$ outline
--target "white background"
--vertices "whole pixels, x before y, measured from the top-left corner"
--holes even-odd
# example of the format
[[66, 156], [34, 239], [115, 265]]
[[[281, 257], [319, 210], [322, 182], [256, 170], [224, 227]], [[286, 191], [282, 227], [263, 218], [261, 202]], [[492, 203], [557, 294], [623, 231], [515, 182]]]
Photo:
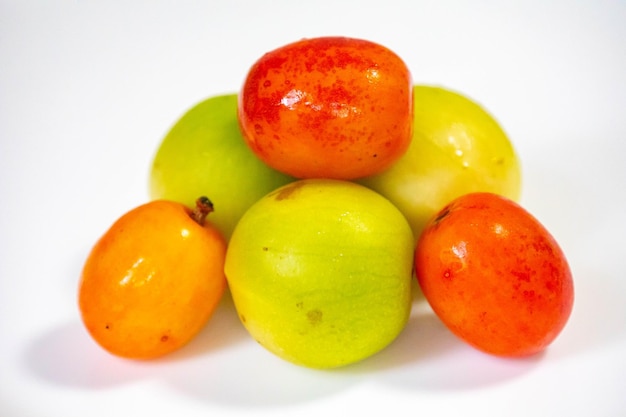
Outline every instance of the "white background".
[[[626, 280], [624, 273], [626, 222], [626, 1], [343, 1], [79, 1], [1, 0], [0, 5], [0, 415], [6, 417], [285, 415], [381, 414], [519, 416], [626, 416]], [[266, 51], [303, 37], [342, 35], [366, 38], [388, 46], [407, 61], [416, 83], [441, 85], [462, 92], [483, 104], [501, 122], [519, 152], [524, 168], [523, 204], [552, 231], [569, 258], [575, 279], [576, 299], [570, 322], [552, 346], [541, 356], [522, 360], [504, 360], [485, 356], [459, 342], [421, 305], [417, 305], [405, 332], [385, 351], [359, 364], [335, 371], [315, 371], [297, 367], [272, 356], [251, 340], [240, 325], [227, 298], [203, 333], [182, 351], [157, 362], [137, 363], [114, 358], [97, 347], [81, 326], [76, 303], [77, 282], [83, 262], [93, 243], [119, 215], [146, 200], [150, 162], [160, 141], [172, 124], [192, 105], [214, 94], [238, 91], [249, 66]]]

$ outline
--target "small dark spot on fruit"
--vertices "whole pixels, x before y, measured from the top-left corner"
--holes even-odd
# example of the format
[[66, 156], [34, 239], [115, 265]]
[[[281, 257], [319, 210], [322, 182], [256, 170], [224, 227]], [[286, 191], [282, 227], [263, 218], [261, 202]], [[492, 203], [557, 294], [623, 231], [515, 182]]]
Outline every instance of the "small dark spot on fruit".
[[107, 330], [110, 330], [111, 329], [111, 325], [107, 323], [105, 326], [106, 331]]
[[530, 275], [528, 272], [522, 271], [511, 271], [511, 274], [517, 278], [518, 280], [519, 281], [530, 282]]
[[262, 250], [267, 252], [268, 251], [268, 247], [263, 247]]
[[303, 307], [303, 302], [298, 302], [297, 304], [296, 302], [296, 306], [298, 309], [302, 309]]
[[246, 323], [246, 319], [244, 315], [242, 314], [239, 315], [239, 316], [242, 323]]
[[309, 310], [307, 313], [307, 320], [308, 318], [310, 324], [315, 326], [319, 324], [322, 320], [323, 313], [319, 310], [317, 309], [313, 309], [315, 310]]
[[269, 80], [265, 80], [263, 84], [264, 87], [270, 87], [271, 85], [271, 81]]
[[169, 336], [167, 335], [162, 335], [164, 336], [161, 336], [160, 340], [162, 340], [160, 341], [164, 343], [167, 342], [169, 340]]

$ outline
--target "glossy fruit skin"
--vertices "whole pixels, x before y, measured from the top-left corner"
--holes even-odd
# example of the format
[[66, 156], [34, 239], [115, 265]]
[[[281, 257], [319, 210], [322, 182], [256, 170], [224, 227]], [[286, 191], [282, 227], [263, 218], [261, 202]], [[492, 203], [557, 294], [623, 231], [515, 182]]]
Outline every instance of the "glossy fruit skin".
[[97, 242], [88, 256], [81, 275], [78, 301], [82, 320], [86, 328], [97, 343], [112, 354], [122, 357], [136, 359], [151, 359], [176, 351], [189, 342], [208, 321], [222, 296], [226, 285], [223, 269], [226, 247], [225, 239], [208, 220], [203, 227], [190, 217], [190, 209], [176, 202], [158, 200], [139, 206], [120, 217]]
[[194, 206], [196, 198], [200, 195], [209, 195], [216, 206], [216, 211], [210, 215], [211, 221], [228, 240], [236, 223], [249, 206], [273, 189], [290, 182], [294, 179], [269, 167], [257, 158], [245, 143], [238, 125], [237, 116], [237, 94], [227, 94], [208, 98], [197, 104], [187, 111], [174, 125], [161, 142], [152, 162], [149, 187], [151, 199], [165, 199], [179, 202], [190, 207]]
[[518, 202], [521, 194], [521, 165], [516, 151], [508, 136], [494, 117], [482, 106], [466, 96], [448, 89], [434, 86], [416, 85], [414, 89], [414, 113], [413, 138], [409, 149], [394, 165], [384, 172], [358, 181], [385, 196], [397, 206], [408, 219], [417, 239], [428, 220], [442, 207], [455, 198], [471, 192], [493, 192]]
[[384, 46], [366, 40], [343, 37], [321, 37], [301, 40], [278, 48], [262, 56], [250, 69], [239, 96], [239, 120], [244, 136], [252, 150], [269, 165], [292, 176], [300, 178], [320, 178], [353, 179], [380, 172], [397, 160], [408, 148], [411, 137], [413, 107], [411, 75], [405, 63], [394, 53]]
[[310, 368], [335, 368], [363, 360], [386, 347], [405, 327], [410, 311], [414, 243], [408, 222], [389, 202], [369, 189], [350, 182], [334, 180], [312, 179], [295, 182], [270, 193], [249, 209], [236, 228], [229, 245], [225, 268], [230, 290], [241, 321], [254, 339], [267, 349], [287, 361]]
[[541, 223], [520, 205], [504, 197], [491, 193], [471, 193], [458, 198], [441, 210], [427, 225], [417, 245], [415, 260], [417, 278], [424, 294], [434, 311], [453, 333], [478, 349], [494, 355], [513, 357], [532, 355], [545, 349], [558, 335], [565, 326], [573, 307], [574, 289], [571, 271], [564, 254], [555, 239]]

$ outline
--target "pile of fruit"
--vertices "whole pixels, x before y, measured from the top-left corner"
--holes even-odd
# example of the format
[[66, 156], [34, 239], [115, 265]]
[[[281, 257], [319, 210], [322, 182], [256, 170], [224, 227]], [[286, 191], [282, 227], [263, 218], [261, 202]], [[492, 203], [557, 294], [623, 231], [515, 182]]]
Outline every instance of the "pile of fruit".
[[412, 306], [412, 285], [417, 284], [436, 315], [458, 338], [487, 353], [511, 357], [530, 355], [543, 350], [558, 336], [571, 314], [574, 294], [571, 272], [562, 250], [548, 231], [519, 204], [521, 177], [519, 160], [510, 141], [493, 117], [472, 100], [444, 88], [414, 85], [407, 65], [388, 48], [366, 40], [341, 37], [320, 37], [290, 43], [263, 55], [250, 69], [239, 93], [209, 98], [189, 110], [171, 129], [156, 152], [150, 178], [151, 201], [124, 214], [97, 242], [86, 260], [79, 287], [79, 308], [84, 325], [98, 344], [113, 354], [129, 358], [155, 358], [177, 350], [193, 339], [208, 321], [226, 290], [230, 291], [242, 325], [258, 343], [281, 358], [309, 368], [333, 368], [358, 362], [384, 349], [405, 329]]

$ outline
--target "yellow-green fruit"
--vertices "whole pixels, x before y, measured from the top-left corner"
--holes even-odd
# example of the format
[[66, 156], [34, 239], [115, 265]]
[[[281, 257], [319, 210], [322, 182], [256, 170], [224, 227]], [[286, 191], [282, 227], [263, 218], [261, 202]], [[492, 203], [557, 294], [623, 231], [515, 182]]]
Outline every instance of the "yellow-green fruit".
[[388, 200], [371, 190], [352, 182], [334, 180], [312, 179], [295, 182], [273, 191], [253, 205], [242, 217], [233, 234], [228, 248], [225, 269], [231, 293], [241, 321], [254, 339], [267, 349], [285, 360], [310, 368], [333, 368], [357, 362], [379, 352], [396, 338], [406, 325], [411, 307], [411, 287], [414, 243], [411, 229], [403, 215]]
[[363, 184], [382, 194], [395, 204], [408, 219], [416, 238], [420, 235], [426, 222], [439, 210], [455, 198], [470, 192], [482, 191], [495, 193], [519, 201], [521, 190], [521, 172], [519, 159], [507, 135], [492, 115], [474, 101], [460, 94], [444, 88], [416, 85], [414, 89], [414, 118], [412, 143], [406, 154], [388, 170], [378, 175], [358, 180]]
[[209, 98], [195, 105], [180, 118], [163, 139], [153, 161], [150, 178], [150, 198], [155, 199], [164, 199], [176, 201], [191, 207], [195, 206], [195, 201], [199, 195], [207, 195], [215, 205], [215, 211], [211, 216], [211, 222], [216, 225], [225, 237], [229, 238], [236, 223], [248, 207], [271, 190], [294, 180], [294, 179], [269, 167], [254, 155], [245, 142], [239, 128], [237, 116], [237, 94], [229, 94]]

